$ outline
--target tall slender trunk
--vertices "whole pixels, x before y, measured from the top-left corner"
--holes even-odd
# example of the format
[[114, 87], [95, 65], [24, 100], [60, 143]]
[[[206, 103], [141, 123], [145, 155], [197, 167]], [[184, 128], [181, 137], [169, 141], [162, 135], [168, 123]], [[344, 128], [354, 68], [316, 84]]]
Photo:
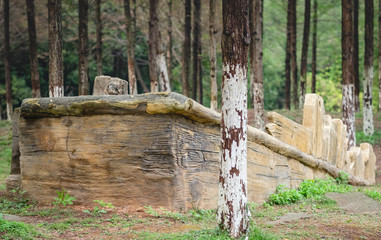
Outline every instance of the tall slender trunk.
[[200, 96], [197, 97], [197, 93], [199, 93], [199, 89], [202, 87], [198, 85], [198, 84], [200, 80], [199, 80], [201, 64], [201, 52], [199, 52], [201, 48], [201, 42], [200, 44], [201, 38], [201, 1], [199, 0], [194, 0], [193, 3], [194, 3], [193, 20], [193, 75], [192, 80], [193, 78], [192, 95], [193, 99], [200, 101]]
[[310, 22], [311, 0], [305, 0], [305, 8], [304, 21], [303, 40], [301, 57], [301, 61], [300, 82], [300, 92], [299, 105], [299, 109], [303, 109], [306, 91], [307, 75], [307, 63], [308, 51], [310, 27]]
[[261, 130], [265, 130], [264, 115], [264, 107], [263, 84], [263, 76], [262, 43], [262, 29], [263, 15], [262, 10], [263, 0], [254, 0], [250, 2], [250, 30], [251, 34], [250, 53], [250, 85], [251, 103], [254, 109], [254, 127], [255, 127]]
[[79, 36], [78, 41], [79, 42], [78, 46], [79, 70], [79, 86], [78, 95], [88, 95], [89, 90], [88, 77], [88, 63], [87, 59], [88, 53], [88, 0], [79, 0], [79, 19], [78, 32]]
[[6, 95], [6, 105], [7, 119], [8, 121], [12, 121], [12, 115], [13, 111], [12, 98], [11, 76], [10, 63], [10, 42], [9, 21], [9, 0], [4, 0], [4, 50], [5, 56], [4, 61], [5, 69], [5, 73]]
[[159, 71], [159, 78], [160, 90], [163, 91], [171, 91], [170, 84], [169, 80], [167, 67], [165, 59], [165, 55], [164, 50], [162, 50], [157, 53], [157, 57], [156, 61]]
[[62, 49], [63, 45], [62, 40], [62, 30], [61, 7], [61, 0], [48, 0], [48, 21], [49, 43], [49, 97], [60, 97], [64, 96], [63, 71], [63, 62]]
[[296, 0], [292, 0], [292, 12], [291, 10], [292, 15], [291, 34], [291, 72], [292, 70], [291, 78], [293, 93], [293, 105], [295, 110], [299, 107], [298, 88], [298, 78], [297, 74], [298, 70], [297, 65], [297, 44], [296, 46], [297, 40], [297, 34], [296, 17], [297, 13], [296, 12]]
[[191, 0], [185, 0], [185, 12], [184, 17], [185, 15], [184, 34], [184, 40], [182, 58], [182, 93], [186, 96], [190, 96], [189, 82], [190, 68], [190, 57], [191, 41], [190, 43], [191, 37]]
[[130, 4], [130, 0], [124, 0], [124, 10], [126, 21], [126, 27], [127, 43], [127, 47], [128, 69], [129, 92], [131, 94], [137, 94], [137, 87], [135, 69], [135, 43], [133, 30], [134, 24], [132, 20], [131, 13]]
[[290, 104], [291, 98], [290, 100], [291, 92], [291, 49], [292, 51], [291, 43], [292, 13], [292, 1], [294, 0], [290, 0], [288, 1], [287, 14], [287, 36], [286, 49], [285, 70], [285, 108], [289, 110], [290, 108]]
[[34, 4], [34, 0], [26, 0], [27, 12], [28, 26], [29, 46], [30, 66], [31, 75], [32, 93], [32, 97], [36, 98], [40, 98], [41, 97], [40, 88], [40, 84], [38, 66], [37, 47], [36, 26], [35, 21]]
[[381, 112], [381, 1], [379, 1], [379, 7], [378, 24], [378, 54], [379, 52], [378, 61], [378, 78], [379, 96], [378, 111]]
[[216, 67], [217, 63], [216, 58], [216, 35], [217, 31], [216, 26], [216, 0], [209, 0], [209, 22], [210, 44], [210, 75], [211, 83], [210, 81], [211, 91], [211, 101], [210, 108], [214, 110], [218, 110], [217, 97], [217, 91], [218, 93], [217, 86]]
[[167, 61], [168, 77], [171, 82], [172, 78], [172, 47], [173, 43], [172, 36], [172, 4], [173, 0], [168, 0], [167, 3], [168, 8], [167, 27], [167, 33], [168, 37], [167, 42], [167, 50], [166, 55]]
[[98, 76], [103, 75], [103, 70], [102, 51], [102, 31], [101, 12], [101, 0], [96, 0], [96, 47], [97, 67], [97, 74]]
[[373, 29], [374, 26], [373, 21], [374, 11], [373, 0], [365, 0], [365, 37], [364, 35], [365, 43], [364, 70], [364, 74], [363, 89], [364, 90], [363, 97], [363, 128], [364, 134], [369, 136], [373, 135], [374, 131], [373, 118], [373, 112], [372, 103], [373, 99], [372, 95], [373, 81]]
[[248, 16], [248, 0], [234, 0], [236, 1], [223, 0], [223, 21], [222, 50], [222, 74], [223, 78], [222, 83], [222, 108], [221, 131], [222, 131], [220, 168], [219, 185], [218, 212], [218, 221], [220, 228], [227, 230], [231, 237], [237, 238], [247, 232], [248, 226], [249, 214], [247, 206], [247, 63], [248, 49], [250, 42], [250, 34]]
[[141, 74], [139, 67], [136, 62], [136, 58], [135, 61], [135, 70], [137, 77], [138, 80], [140, 84], [143, 89], [143, 92], [146, 93], [150, 92], [150, 91], [146, 85]]
[[353, 55], [353, 50], [352, 27], [352, 1], [342, 0], [342, 80], [342, 89], [343, 95], [342, 99], [343, 115], [343, 123], [346, 125], [347, 129], [348, 147], [350, 148], [356, 146], [355, 129], [355, 118], [354, 85], [354, 78]]
[[158, 1], [156, 0], [150, 0], [150, 9], [149, 30], [149, 71], [151, 86], [151, 92], [157, 92], [159, 91], [159, 87], [157, 75], [157, 67], [156, 58], [157, 50], [158, 44], [157, 46], [158, 28], [158, 20], [157, 9]]
[[359, 95], [360, 89], [359, 68], [359, 43], [358, 22], [359, 0], [353, 0], [353, 51], [354, 71], [354, 76], [355, 96], [355, 110], [356, 112], [360, 111], [360, 104]]
[[313, 43], [312, 44], [312, 77], [311, 92], [314, 93], [316, 92], [316, 62], [317, 56], [316, 52], [317, 46], [317, 20], [318, 22], [317, 15], [317, 0], [314, 0], [313, 9], [313, 26], [312, 30], [313, 34], [312, 39]]

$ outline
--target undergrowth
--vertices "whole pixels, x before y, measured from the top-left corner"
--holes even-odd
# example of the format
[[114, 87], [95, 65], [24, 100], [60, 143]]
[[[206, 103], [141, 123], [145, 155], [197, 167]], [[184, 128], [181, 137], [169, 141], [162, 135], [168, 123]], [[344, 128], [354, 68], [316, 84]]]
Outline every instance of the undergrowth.
[[31, 225], [20, 222], [16, 222], [10, 221], [3, 219], [3, 217], [1, 213], [0, 215], [0, 235], [1, 239], [22, 239], [24, 240], [35, 239], [35, 237], [43, 237], [41, 233], [40, 233], [32, 226]]
[[366, 190], [365, 193], [367, 196], [371, 198], [380, 202], [381, 202], [381, 193], [375, 190]]

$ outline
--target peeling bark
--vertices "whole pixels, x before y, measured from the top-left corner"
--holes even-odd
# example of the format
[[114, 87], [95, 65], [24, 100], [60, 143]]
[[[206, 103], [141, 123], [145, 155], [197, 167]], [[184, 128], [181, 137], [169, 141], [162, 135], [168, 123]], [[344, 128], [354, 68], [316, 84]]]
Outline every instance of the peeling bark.
[[167, 68], [164, 52], [162, 52], [157, 54], [156, 62], [159, 70], [159, 82], [161, 91], [167, 92], [165, 91], [171, 91], [170, 86]]
[[137, 85], [135, 71], [135, 43], [133, 29], [134, 26], [131, 15], [130, 2], [130, 0], [124, 0], [124, 10], [126, 21], [127, 48], [128, 66], [128, 71], [129, 93], [132, 94], [137, 94]]
[[11, 76], [10, 63], [10, 48], [9, 19], [9, 0], [4, 0], [4, 45], [5, 49], [4, 50], [5, 56], [4, 61], [5, 69], [5, 73], [6, 95], [6, 107], [7, 119], [8, 121], [12, 121], [12, 115], [13, 111], [12, 98]]
[[250, 35], [248, 17], [248, 0], [243, 0], [231, 1], [223, 0], [223, 25], [222, 46], [223, 68], [221, 133], [222, 131], [219, 187], [218, 210], [218, 221], [221, 228], [227, 230], [231, 237], [237, 238], [246, 233], [248, 228], [247, 191], [247, 82], [247, 58], [248, 48], [250, 41]]
[[373, 81], [373, 50], [374, 52], [373, 45], [373, 18], [374, 14], [373, 5], [373, 0], [365, 0], [365, 46], [364, 69], [364, 75], [363, 88], [364, 92], [363, 97], [363, 128], [364, 134], [370, 136], [374, 134], [373, 115], [372, 101], [373, 99], [372, 95]]
[[154, 0], [150, 0], [150, 9], [149, 30], [149, 71], [151, 87], [151, 92], [157, 92], [159, 91], [159, 87], [157, 75], [157, 68], [156, 59], [158, 44], [157, 45], [158, 31], [158, 17], [157, 13], [158, 1]]
[[307, 75], [307, 65], [308, 47], [309, 43], [310, 23], [310, 8], [311, 0], [305, 0], [305, 6], [304, 23], [303, 38], [303, 42], [301, 58], [301, 62], [300, 83], [300, 90], [299, 105], [299, 109], [303, 109], [306, 91]]
[[359, 95], [360, 89], [359, 68], [359, 43], [358, 22], [359, 0], [353, 0], [353, 51], [354, 71], [354, 76], [355, 96], [355, 111], [358, 112], [360, 111], [360, 104]]
[[103, 70], [102, 51], [102, 31], [101, 12], [101, 0], [96, 0], [96, 47], [97, 67], [97, 75], [99, 76], [103, 75]]
[[62, 31], [61, 8], [61, 0], [48, 0], [48, 19], [49, 41], [49, 97], [60, 97], [64, 96], [63, 71], [63, 65], [62, 46], [63, 48], [62, 39]]
[[317, 15], [317, 0], [314, 0], [313, 9], [313, 16], [312, 41], [312, 78], [311, 91], [312, 93], [316, 93], [316, 60], [317, 56], [316, 52], [317, 46], [317, 20], [318, 22]]
[[172, 36], [172, 0], [168, 0], [167, 3], [168, 8], [167, 27], [168, 28], [167, 31], [168, 36], [167, 43], [167, 52], [166, 54], [167, 62], [168, 78], [170, 82], [172, 78], [172, 47], [173, 43]]
[[88, 51], [88, 9], [89, 5], [87, 0], [79, 0], [79, 19], [78, 32], [79, 36], [78, 37], [78, 54], [79, 66], [78, 95], [88, 95], [88, 63], [87, 59]]
[[217, 91], [218, 93], [217, 87], [216, 66], [217, 65], [216, 58], [216, 36], [217, 32], [215, 20], [216, 18], [216, 0], [210, 0], [209, 3], [210, 10], [209, 11], [209, 19], [210, 47], [210, 74], [211, 84], [210, 82], [211, 88], [211, 106], [210, 104], [211, 109], [216, 110], [217, 110], [218, 106], [217, 101]]

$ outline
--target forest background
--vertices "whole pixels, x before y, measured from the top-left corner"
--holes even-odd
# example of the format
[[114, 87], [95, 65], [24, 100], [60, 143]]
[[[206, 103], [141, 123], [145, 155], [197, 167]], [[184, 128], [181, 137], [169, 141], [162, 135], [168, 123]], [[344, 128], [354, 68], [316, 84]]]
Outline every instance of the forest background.
[[[318, 0], [316, 93], [323, 97], [327, 111], [340, 111], [342, 95], [341, 48], [341, 1], [335, 0]], [[263, 60], [264, 104], [265, 110], [284, 109], [285, 67], [286, 45], [287, 1], [264, 1], [263, 12]], [[18, 107], [24, 99], [32, 96], [31, 86], [27, 21], [25, 0], [11, 0], [10, 5], [10, 37], [11, 53], [10, 58], [13, 106]], [[103, 56], [103, 74], [127, 80], [126, 20], [124, 15], [123, 0], [104, 0], [101, 5]], [[62, 11], [63, 51], [65, 96], [78, 96], [78, 1], [62, 0]], [[48, 96], [49, 72], [48, 11], [46, 0], [35, 0], [35, 11], [38, 48], [38, 58], [42, 98]], [[171, 86], [172, 91], [181, 93], [181, 64], [182, 48], [184, 40], [184, 2], [179, 0], [172, 0], [172, 37]], [[149, 0], [136, 0], [136, 12], [135, 58], [145, 84], [149, 89], [148, 40]], [[201, 1], [202, 71], [203, 104], [209, 107], [210, 103], [209, 18], [209, 6], [208, 1]], [[97, 73], [96, 51], [95, 0], [89, 0], [88, 27], [89, 39], [88, 73], [91, 95], [93, 82]], [[365, 7], [363, 1], [359, 1], [359, 52], [360, 102], [362, 106], [362, 86], [364, 58]], [[221, 80], [221, 50], [222, 6], [221, 2], [217, 0], [217, 62], [218, 104], [220, 104]], [[159, 1], [158, 13], [159, 17], [159, 26], [165, 48], [167, 46], [169, 9], [166, 1]], [[304, 18], [304, 1], [297, 1], [297, 57], [299, 66], [301, 54]], [[378, 44], [374, 44], [375, 48], [374, 54], [373, 110], [377, 110], [378, 96], [378, 73], [377, 69], [378, 57]], [[5, 91], [4, 58], [0, 62], [0, 96], [3, 119], [5, 118]], [[307, 76], [307, 93], [311, 92], [311, 70], [312, 40], [311, 33], [309, 41]], [[4, 32], [1, 26], [0, 37], [1, 43], [0, 48], [1, 56], [4, 56]], [[377, 17], [374, 17], [374, 43], [378, 42]], [[0, 7], [0, 26], [4, 25], [3, 4], [1, 0]], [[138, 81], [138, 93], [143, 93], [143, 88]], [[378, 4], [374, 4], [374, 12], [378, 14]]]

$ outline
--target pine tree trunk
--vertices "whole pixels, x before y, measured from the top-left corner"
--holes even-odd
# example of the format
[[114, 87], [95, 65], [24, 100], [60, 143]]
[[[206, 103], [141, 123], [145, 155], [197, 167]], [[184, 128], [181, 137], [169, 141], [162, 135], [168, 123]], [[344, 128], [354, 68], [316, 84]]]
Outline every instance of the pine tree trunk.
[[200, 42], [201, 40], [201, 25], [200, 27], [201, 21], [200, 15], [201, 13], [201, 4], [200, 0], [194, 0], [193, 3], [194, 3], [193, 20], [193, 71], [193, 75], [192, 80], [193, 78], [192, 95], [193, 99], [198, 100], [199, 102], [200, 96], [197, 97], [197, 93], [199, 92], [200, 87], [198, 84], [200, 80], [199, 80], [201, 64], [201, 54], [199, 51], [201, 48]]
[[48, 20], [49, 42], [49, 97], [64, 97], [63, 70], [63, 62], [62, 49], [63, 45], [62, 40], [62, 31], [61, 8], [61, 0], [48, 0]]
[[36, 98], [40, 98], [41, 96], [40, 86], [39, 75], [38, 66], [37, 47], [36, 26], [35, 21], [34, 4], [34, 0], [26, 0], [27, 11], [28, 27], [29, 42], [30, 58], [31, 83], [32, 85], [32, 97]]
[[228, 231], [231, 237], [238, 238], [247, 232], [248, 226], [249, 214], [247, 206], [247, 61], [248, 49], [250, 42], [250, 35], [248, 16], [248, 0], [237, 0], [235, 1], [223, 0], [223, 24], [222, 47], [222, 74], [223, 78], [222, 82], [222, 108], [221, 131], [222, 131], [219, 187], [218, 210], [218, 220], [220, 228]]
[[285, 70], [285, 108], [289, 110], [290, 110], [290, 106], [291, 98], [290, 100], [291, 90], [291, 49], [292, 51], [291, 43], [292, 13], [292, 1], [294, 0], [290, 0], [289, 2], [288, 0], [287, 15], [287, 38], [286, 49]]
[[364, 92], [363, 97], [363, 128], [364, 134], [370, 136], [374, 134], [373, 115], [372, 101], [373, 99], [372, 95], [373, 79], [373, 50], [374, 52], [373, 45], [373, 21], [374, 11], [373, 0], [365, 0], [365, 45], [364, 68], [364, 75], [363, 88]]
[[379, 29], [378, 30], [378, 54], [379, 52], [378, 61], [378, 78], [379, 96], [378, 111], [381, 112], [381, 1], [379, 1], [379, 8], [378, 25]]
[[168, 37], [167, 42], [167, 49], [166, 56], [167, 60], [168, 78], [171, 82], [172, 78], [172, 47], [173, 43], [172, 36], [172, 1], [174, 0], [168, 0], [167, 4], [168, 6], [167, 29], [168, 27], [167, 32]]
[[88, 49], [88, 0], [79, 0], [79, 20], [78, 31], [79, 35], [78, 40], [79, 44], [78, 49], [79, 55], [78, 53], [79, 61], [79, 86], [78, 95], [88, 95], [89, 91], [88, 76], [88, 60], [87, 62]]
[[316, 52], [317, 46], [317, 6], [317, 0], [314, 0], [313, 9], [313, 30], [312, 28], [313, 33], [312, 40], [313, 41], [312, 46], [312, 78], [311, 91], [312, 93], [316, 93], [316, 60], [317, 56]]
[[307, 75], [307, 66], [308, 48], [309, 40], [310, 24], [310, 20], [311, 0], [305, 0], [305, 9], [304, 20], [303, 41], [301, 57], [301, 62], [300, 83], [300, 92], [299, 105], [299, 109], [303, 109], [306, 91]]
[[189, 83], [190, 67], [190, 57], [191, 41], [190, 43], [191, 37], [191, 0], [185, 0], [185, 12], [184, 17], [185, 15], [184, 36], [184, 40], [182, 58], [182, 94], [189, 97], [190, 95]]
[[167, 66], [166, 64], [164, 51], [162, 51], [157, 54], [157, 60], [156, 58], [158, 68], [159, 70], [159, 76], [160, 90], [166, 92], [171, 91], [168, 75]]
[[351, 147], [356, 146], [355, 129], [355, 119], [354, 84], [354, 76], [353, 55], [352, 22], [352, 1], [342, 0], [342, 80], [343, 85], [342, 87], [343, 95], [342, 99], [343, 115], [343, 122], [347, 128], [348, 147], [350, 150]]
[[127, 43], [127, 47], [128, 69], [129, 94], [137, 94], [137, 87], [135, 69], [135, 45], [133, 29], [134, 25], [133, 21], [132, 21], [130, 5], [130, 0], [124, 0], [124, 10], [126, 21], [126, 27]]
[[250, 85], [251, 103], [253, 107], [254, 111], [254, 127], [255, 127], [261, 130], [265, 130], [264, 115], [264, 107], [263, 84], [263, 77], [262, 44], [262, 29], [263, 15], [262, 10], [263, 0], [254, 0], [250, 2], [250, 30], [251, 34], [250, 55]]
[[216, 35], [217, 31], [216, 26], [216, 0], [210, 0], [209, 3], [209, 19], [210, 47], [210, 72], [211, 84], [210, 82], [211, 90], [211, 103], [210, 105], [211, 109], [216, 110], [218, 109], [217, 98], [217, 91], [218, 93], [217, 86], [216, 67], [217, 63], [216, 58]]
[[291, 35], [291, 68], [292, 74], [291, 78], [293, 93], [293, 104], [295, 110], [299, 107], [298, 88], [298, 77], [297, 70], [298, 72], [297, 63], [297, 48], [296, 44], [297, 42], [297, 36], [296, 15], [296, 0], [290, 0], [292, 3], [292, 8], [291, 12], [292, 14]]
[[7, 119], [8, 121], [12, 121], [13, 108], [12, 101], [12, 93], [11, 80], [10, 59], [10, 42], [9, 21], [9, 0], [4, 0], [4, 50], [5, 56], [4, 61], [5, 69], [5, 73], [6, 95], [6, 105]]
[[157, 75], [157, 67], [156, 58], [157, 50], [158, 44], [157, 46], [158, 28], [158, 20], [157, 9], [158, 1], [156, 0], [150, 0], [150, 9], [149, 30], [149, 71], [151, 87], [151, 92], [157, 92], [159, 91], [159, 87]]
[[101, 12], [101, 0], [96, 0], [96, 47], [97, 67], [97, 75], [99, 76], [103, 75], [103, 70], [102, 51], [102, 31]]
[[353, 0], [353, 45], [354, 43], [353, 50], [354, 71], [354, 75], [355, 97], [355, 111], [358, 112], [360, 111], [360, 104], [359, 95], [360, 89], [359, 68], [359, 43], [358, 22], [358, 15], [359, 1], [357, 0]]

